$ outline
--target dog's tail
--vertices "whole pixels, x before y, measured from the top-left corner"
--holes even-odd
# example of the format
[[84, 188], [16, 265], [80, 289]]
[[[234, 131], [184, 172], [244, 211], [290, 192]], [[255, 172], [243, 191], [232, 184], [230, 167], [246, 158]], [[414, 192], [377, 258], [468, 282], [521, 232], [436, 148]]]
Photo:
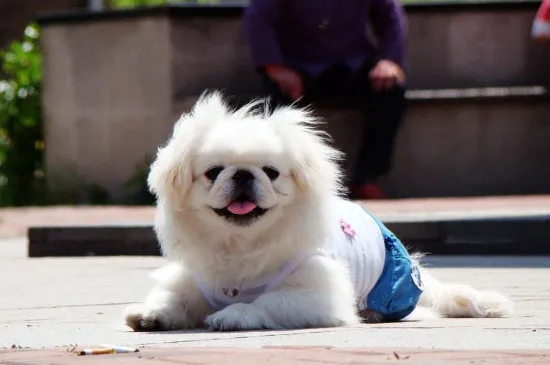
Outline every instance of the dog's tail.
[[425, 269], [421, 269], [421, 274], [424, 290], [419, 301], [420, 306], [430, 307], [437, 312], [440, 316], [452, 318], [491, 318], [504, 317], [512, 315], [514, 308], [513, 302], [505, 296], [495, 292], [485, 291], [481, 291], [467, 285], [447, 283], [442, 283], [429, 274]]

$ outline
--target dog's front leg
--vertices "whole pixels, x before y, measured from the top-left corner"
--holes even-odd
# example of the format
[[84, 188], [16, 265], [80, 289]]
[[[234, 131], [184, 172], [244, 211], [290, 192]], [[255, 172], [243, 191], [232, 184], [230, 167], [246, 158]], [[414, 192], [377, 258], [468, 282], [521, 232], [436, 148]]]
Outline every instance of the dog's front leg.
[[190, 329], [203, 326], [204, 320], [211, 310], [199, 289], [196, 285], [193, 277], [180, 267], [169, 267], [158, 277], [159, 285], [153, 289], [143, 303], [131, 305], [124, 312], [125, 323], [135, 331], [157, 331]]
[[250, 304], [233, 304], [222, 310], [207, 317], [206, 324], [210, 329], [222, 331], [272, 329], [292, 329], [322, 327], [331, 327], [360, 324], [360, 320], [357, 314], [355, 298], [352, 284], [346, 270], [338, 263], [327, 258], [317, 256], [309, 259], [290, 275], [286, 279], [276, 290], [263, 294]]

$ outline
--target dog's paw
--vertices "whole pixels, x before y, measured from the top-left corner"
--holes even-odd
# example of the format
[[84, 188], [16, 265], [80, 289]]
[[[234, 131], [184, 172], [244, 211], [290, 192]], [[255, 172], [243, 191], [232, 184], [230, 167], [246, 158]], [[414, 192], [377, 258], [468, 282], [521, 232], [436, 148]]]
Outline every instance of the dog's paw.
[[167, 308], [157, 307], [157, 308], [149, 306], [145, 304], [136, 304], [130, 306], [125, 310], [124, 315], [126, 325], [133, 329], [135, 331], [164, 331], [180, 329], [185, 329], [182, 325], [175, 322], [168, 312]]
[[226, 308], [207, 317], [205, 321], [205, 326], [214, 331], [231, 331], [250, 330], [273, 329], [278, 328], [266, 318], [267, 316], [260, 310], [252, 305], [248, 304], [237, 303], [229, 306]]
[[383, 315], [375, 311], [367, 309], [366, 309], [359, 311], [359, 314], [363, 323], [381, 323], [385, 320], [383, 320]]

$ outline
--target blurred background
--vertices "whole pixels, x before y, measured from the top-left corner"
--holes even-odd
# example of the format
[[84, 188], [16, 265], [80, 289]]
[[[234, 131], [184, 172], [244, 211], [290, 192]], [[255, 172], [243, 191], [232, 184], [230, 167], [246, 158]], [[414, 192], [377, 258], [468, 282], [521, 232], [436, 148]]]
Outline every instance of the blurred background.
[[[242, 16], [248, 1], [80, 0], [0, 0], [0, 63], [0, 206], [20, 206], [70, 204], [153, 204], [145, 183], [148, 165], [158, 146], [166, 140], [177, 117], [194, 103], [202, 91], [208, 88], [224, 89], [239, 104], [260, 94], [260, 81], [252, 67], [247, 44], [242, 33]], [[381, 185], [391, 198], [411, 198], [550, 194], [550, 101], [547, 88], [550, 83], [550, 45], [532, 38], [531, 29], [540, 1], [464, 1], [404, 0], [408, 26], [408, 110], [395, 146], [395, 165], [390, 174], [382, 179]], [[359, 142], [357, 137], [362, 121], [356, 110], [335, 105], [317, 110], [328, 120], [328, 128], [338, 147], [346, 152], [348, 166], [354, 162]]]

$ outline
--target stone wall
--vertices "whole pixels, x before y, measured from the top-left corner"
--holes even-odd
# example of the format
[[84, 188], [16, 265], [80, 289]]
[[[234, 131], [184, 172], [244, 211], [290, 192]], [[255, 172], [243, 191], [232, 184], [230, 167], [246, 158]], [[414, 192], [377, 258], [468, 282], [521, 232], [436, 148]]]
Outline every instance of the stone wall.
[[[65, 184], [83, 192], [89, 184], [96, 184], [104, 188], [114, 197], [122, 196], [124, 184], [168, 136], [177, 117], [190, 107], [204, 89], [223, 89], [229, 94], [247, 98], [259, 92], [258, 78], [252, 71], [241, 29], [241, 7], [204, 8], [170, 7], [83, 15], [66, 14], [42, 19], [42, 43], [44, 54], [44, 104], [46, 123], [46, 160], [48, 179], [54, 189]], [[413, 99], [397, 144], [395, 169], [384, 182], [384, 187], [395, 197], [452, 196], [496, 194], [550, 193], [550, 122], [550, 103], [548, 98], [527, 95], [519, 98], [445, 98], [441, 101]], [[507, 3], [418, 6], [407, 8], [410, 33], [410, 70], [409, 84], [412, 89], [478, 88], [495, 86], [550, 85], [550, 48], [534, 43], [530, 37], [531, 22], [538, 3]], [[328, 118], [328, 126], [339, 147], [348, 153], [348, 162], [353, 163], [360, 120], [352, 111], [322, 111]]]

